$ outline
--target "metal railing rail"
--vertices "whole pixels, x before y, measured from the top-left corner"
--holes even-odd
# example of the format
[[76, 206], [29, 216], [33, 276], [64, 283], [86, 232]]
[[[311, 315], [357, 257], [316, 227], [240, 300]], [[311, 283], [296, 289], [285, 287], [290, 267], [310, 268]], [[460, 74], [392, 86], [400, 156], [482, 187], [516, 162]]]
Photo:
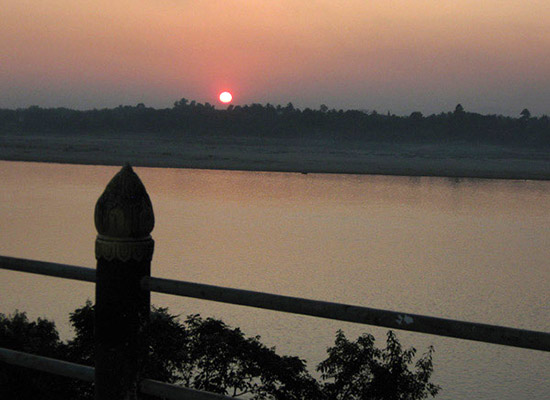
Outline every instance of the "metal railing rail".
[[0, 269], [3, 269], [36, 274], [81, 281], [92, 282], [96, 282], [96, 270], [92, 268], [81, 267], [77, 266], [57, 263], [40, 261], [27, 259], [3, 256], [0, 255]]
[[355, 323], [455, 338], [550, 352], [550, 333], [477, 323], [364, 307], [360, 306], [265, 293], [196, 283], [149, 277], [145, 277], [142, 282], [143, 287], [152, 291], [213, 301], [265, 309]]
[[[529, 349], [550, 352], [550, 333], [485, 324], [370, 308], [366, 307], [272, 294], [161, 278], [145, 277], [141, 283], [142, 288], [149, 291], [195, 298], [238, 305], [311, 316], [415, 332]], [[10, 257], [0, 256], [0, 268], [92, 282], [95, 281], [95, 269]]]
[[[41, 356], [0, 348], [0, 360], [9, 364], [32, 369], [57, 375], [89, 382], [94, 382], [94, 368], [92, 367]], [[146, 394], [163, 397], [167, 399], [180, 400], [234, 400], [234, 398], [218, 394], [191, 389], [176, 385], [149, 379], [143, 379], [140, 383], [140, 392]]]

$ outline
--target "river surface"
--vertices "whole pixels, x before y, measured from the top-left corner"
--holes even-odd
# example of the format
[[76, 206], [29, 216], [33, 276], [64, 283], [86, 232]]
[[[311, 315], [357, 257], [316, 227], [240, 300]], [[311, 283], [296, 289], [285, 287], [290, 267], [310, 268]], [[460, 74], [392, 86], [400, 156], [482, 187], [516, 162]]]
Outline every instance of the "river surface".
[[[299, 174], [147, 168], [136, 168], [152, 199], [156, 218], [153, 275], [156, 276], [422, 314], [550, 332], [550, 182], [393, 177], [358, 175]], [[93, 210], [97, 199], [118, 168], [0, 161], [0, 254], [91, 267], [95, 267]], [[405, 346], [415, 346], [422, 354], [431, 343], [436, 347], [434, 382], [444, 387], [437, 399], [544, 399], [550, 392], [550, 354], [500, 346], [398, 331], [398, 337]], [[164, 295], [152, 294], [153, 303], [183, 316], [194, 313], [221, 318], [231, 326], [240, 326], [247, 335], [261, 335], [264, 343], [284, 354], [297, 355], [307, 360], [310, 371], [325, 357], [326, 348], [334, 343], [335, 330], [342, 329], [351, 340], [366, 331], [375, 335], [379, 347], [384, 346], [385, 329]], [[17, 309], [27, 311], [30, 318], [43, 317], [55, 320], [64, 340], [71, 336], [67, 314], [94, 296], [92, 284], [0, 270], [0, 313], [10, 314]]]

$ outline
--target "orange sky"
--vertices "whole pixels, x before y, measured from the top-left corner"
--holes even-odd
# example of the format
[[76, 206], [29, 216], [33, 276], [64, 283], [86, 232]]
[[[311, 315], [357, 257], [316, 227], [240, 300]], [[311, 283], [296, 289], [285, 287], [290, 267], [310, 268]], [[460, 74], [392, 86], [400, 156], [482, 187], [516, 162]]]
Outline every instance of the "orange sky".
[[316, 108], [323, 103], [336, 108], [355, 108], [407, 114], [415, 110], [429, 113], [452, 110], [459, 101], [470, 111], [516, 115], [526, 106], [536, 115], [550, 113], [550, 1], [490, 0], [485, 1], [387, 0], [305, 1], [292, 0], [97, 0], [90, 2], [67, 0], [3, 0], [0, 14], [0, 107], [22, 107], [32, 105], [88, 108], [143, 103], [156, 107], [169, 106], [180, 97], [218, 104], [215, 95], [225, 89], [233, 91], [235, 104], [264, 103], [285, 104], [290, 101], [299, 106]]

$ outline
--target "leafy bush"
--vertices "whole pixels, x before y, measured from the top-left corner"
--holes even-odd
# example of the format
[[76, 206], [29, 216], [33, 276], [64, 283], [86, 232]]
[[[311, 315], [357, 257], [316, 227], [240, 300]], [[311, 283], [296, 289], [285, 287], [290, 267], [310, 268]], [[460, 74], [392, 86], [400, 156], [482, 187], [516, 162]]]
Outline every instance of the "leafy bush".
[[[26, 313], [16, 311], [13, 315], [7, 316], [0, 313], [0, 347], [6, 348], [53, 358], [63, 359], [67, 353], [67, 346], [59, 340], [59, 336], [54, 323], [40, 318], [35, 322], [29, 322]], [[10, 366], [0, 363], [0, 399], [43, 399], [47, 400], [70, 399], [77, 395], [74, 387], [69, 379], [42, 372], [32, 371], [20, 367]]]
[[[349, 341], [341, 330], [337, 332], [335, 345], [327, 350], [328, 358], [319, 364], [317, 369], [321, 374], [321, 380], [317, 381], [308, 373], [305, 361], [295, 356], [282, 356], [260, 342], [260, 337], [246, 337], [239, 328], [232, 328], [219, 320], [191, 315], [182, 322], [164, 308], [152, 308], [149, 329], [149, 353], [143, 376], [153, 379], [235, 397], [242, 396], [253, 399], [280, 400], [317, 399], [321, 400], [360, 399], [417, 400], [436, 395], [440, 388], [429, 381], [433, 370], [431, 346], [410, 370], [416, 351], [413, 347], [404, 351], [393, 331], [388, 331], [386, 349], [375, 348], [373, 335], [364, 334], [353, 342]], [[54, 323], [41, 319], [30, 323], [24, 313], [17, 313], [9, 317], [0, 314], [0, 346], [17, 350], [58, 358], [91, 366], [94, 359], [93, 325], [94, 308], [90, 301], [72, 313], [70, 319], [76, 336], [66, 343], [60, 342]], [[0, 364], [0, 388], [11, 388], [0, 393], [2, 399], [54, 398], [59, 399], [93, 399], [93, 385]]]
[[433, 369], [432, 359], [433, 347], [429, 348], [426, 354], [416, 362], [414, 371], [409, 370], [409, 366], [413, 361], [416, 352], [414, 348], [403, 350], [393, 331], [388, 331], [386, 349], [379, 349], [374, 346], [375, 339], [372, 335], [364, 334], [352, 343], [347, 339], [342, 331], [337, 331], [335, 346], [328, 349], [328, 358], [319, 364], [317, 368], [322, 374], [324, 395], [333, 400], [347, 399], [352, 400], [358, 399], [410, 400], [423, 399], [437, 394], [440, 388], [429, 382]]

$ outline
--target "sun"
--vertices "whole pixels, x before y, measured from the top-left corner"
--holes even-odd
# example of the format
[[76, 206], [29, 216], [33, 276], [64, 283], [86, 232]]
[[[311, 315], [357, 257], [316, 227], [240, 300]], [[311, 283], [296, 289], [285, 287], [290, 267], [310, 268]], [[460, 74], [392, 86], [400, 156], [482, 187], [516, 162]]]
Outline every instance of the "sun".
[[226, 104], [231, 102], [233, 97], [231, 93], [227, 91], [223, 91], [225, 92], [220, 93], [219, 98], [220, 102]]

